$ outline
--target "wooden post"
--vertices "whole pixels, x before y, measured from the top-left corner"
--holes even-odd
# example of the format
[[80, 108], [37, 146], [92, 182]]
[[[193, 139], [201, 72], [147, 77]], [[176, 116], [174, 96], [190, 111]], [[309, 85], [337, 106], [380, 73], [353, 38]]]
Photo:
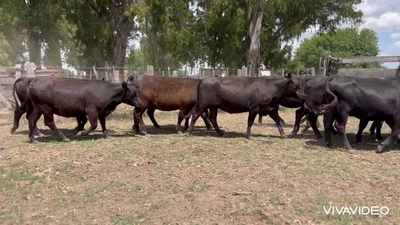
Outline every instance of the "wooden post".
[[247, 71], [248, 73], [247, 68], [248, 67], [242, 66], [242, 67], [241, 76], [243, 77], [247, 77], [248, 76]]
[[310, 70], [310, 74], [311, 76], [315, 76], [315, 67], [311, 67]]
[[168, 76], [171, 76], [170, 71], [170, 67], [167, 67], [168, 72]]
[[95, 66], [93, 66], [93, 70], [97, 80], [99, 79], [98, 74], [98, 73], [95, 68]]
[[162, 76], [164, 76], [164, 69], [162, 72]]
[[229, 77], [229, 67], [226, 67], [226, 75], [224, 76]]
[[21, 65], [22, 64], [16, 64], [14, 68], [18, 69], [15, 71], [15, 79], [17, 79], [21, 77], [22, 76]]
[[211, 73], [212, 77], [215, 77], [215, 71], [213, 66], [211, 69]]
[[80, 70], [80, 66], [78, 64], [77, 69], [77, 78], [79, 79], [83, 78], [81, 76]]
[[172, 76], [175, 77], [177, 77], [177, 71], [175, 70], [172, 71]]
[[92, 70], [90, 70], [89, 73], [89, 78], [91, 81], [92, 77]]
[[241, 69], [237, 69], [237, 77], [242, 77], [242, 70]]
[[[158, 74], [160, 77], [161, 73], [161, 68], [159, 68], [158, 70]], [[162, 76], [164, 76], [163, 73]]]
[[35, 76], [35, 64], [34, 62], [30, 62], [30, 64], [29, 62], [26, 69], [27, 73], [27, 78], [34, 78]]
[[154, 74], [154, 69], [152, 65], [148, 65], [147, 68], [147, 75], [149, 75], [153, 76]]

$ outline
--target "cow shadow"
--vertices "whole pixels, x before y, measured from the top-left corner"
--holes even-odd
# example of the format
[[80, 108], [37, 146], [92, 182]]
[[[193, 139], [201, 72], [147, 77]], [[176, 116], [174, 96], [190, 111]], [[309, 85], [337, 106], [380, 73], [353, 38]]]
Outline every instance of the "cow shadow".
[[[101, 130], [96, 130], [92, 131], [89, 135], [79, 136], [77, 136], [77, 131], [73, 129], [58, 129], [71, 141], [82, 141], [93, 140], [104, 139], [103, 134]], [[37, 141], [42, 143], [58, 141], [61, 142], [60, 138], [55, 132], [50, 129], [40, 129], [41, 131], [44, 135], [43, 137], [36, 137]], [[125, 132], [122, 134], [118, 133], [115, 131], [111, 130], [107, 130], [109, 135], [109, 139], [116, 137], [130, 137], [130, 136], [134, 137], [135, 135], [130, 131]], [[29, 131], [24, 130], [24, 131], [15, 132], [15, 134], [26, 134], [28, 137]]]
[[[261, 127], [265, 126], [266, 127], [276, 127], [278, 126], [274, 123], [266, 123], [264, 122], [260, 124], [261, 123], [255, 122], [254, 122], [253, 126]], [[295, 125], [287, 124], [282, 124], [282, 127], [287, 128], [292, 127]]]
[[[390, 135], [388, 134], [382, 134], [383, 140], [381, 141], [377, 141], [375, 140], [375, 136], [372, 136], [368, 133], [363, 133], [362, 140], [362, 142], [357, 144], [356, 139], [356, 134], [354, 133], [347, 133], [347, 137], [352, 148], [357, 151], [374, 151], [376, 150], [379, 143], [380, 143]], [[332, 142], [335, 147], [336, 148], [332, 150], [344, 150], [344, 148], [343, 139], [338, 135], [331, 135], [332, 139]], [[315, 147], [322, 147], [328, 149], [326, 146], [324, 136], [322, 139], [316, 140], [317, 139], [306, 141], [306, 145], [307, 145], [315, 149]], [[392, 144], [384, 148], [384, 151], [400, 150], [400, 145], [396, 143], [392, 143]]]

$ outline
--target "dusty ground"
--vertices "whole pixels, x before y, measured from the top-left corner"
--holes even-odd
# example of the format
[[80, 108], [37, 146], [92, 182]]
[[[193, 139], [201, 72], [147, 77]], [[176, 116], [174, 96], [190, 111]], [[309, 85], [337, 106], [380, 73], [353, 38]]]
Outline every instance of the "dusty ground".
[[[329, 151], [322, 147], [323, 142], [316, 142], [312, 132], [284, 139], [278, 138], [278, 131], [270, 118], [264, 117], [265, 125], [253, 127], [253, 140], [245, 140], [244, 133], [246, 128], [247, 114], [232, 115], [220, 113], [218, 118], [220, 126], [226, 131], [225, 138], [217, 137], [214, 131], [205, 132], [203, 121], [199, 120], [197, 130], [192, 137], [175, 134], [176, 112], [156, 112], [156, 118], [162, 127], [158, 130], [152, 127], [149, 119], [145, 120], [149, 134], [145, 136], [134, 136], [130, 130], [132, 125], [131, 109], [126, 106], [120, 107], [107, 121], [111, 139], [101, 139], [99, 130], [84, 138], [76, 138], [72, 129], [76, 126], [75, 120], [57, 118], [56, 123], [72, 141], [64, 144], [40, 120], [38, 124], [47, 136], [39, 139], [37, 144], [28, 144], [27, 125], [25, 118], [16, 134], [10, 136], [11, 118], [0, 121], [0, 224], [286, 224], [396, 224], [400, 219], [400, 182], [400, 155], [396, 145], [389, 147], [392, 151], [379, 155], [375, 154], [376, 142], [369, 134], [364, 133], [364, 145], [355, 146], [355, 137], [358, 121], [352, 118], [347, 133], [351, 144], [359, 150], [352, 155], [339, 150]], [[337, 206], [388, 206], [391, 212], [386, 216], [350, 216], [326, 215], [322, 207]], [[285, 127], [286, 134], [290, 133], [294, 118], [294, 110], [286, 110], [280, 113], [290, 126]], [[334, 137], [336, 146], [343, 147], [341, 139]], [[385, 138], [389, 130], [385, 125], [383, 132]], [[233, 195], [241, 191], [251, 195]]]

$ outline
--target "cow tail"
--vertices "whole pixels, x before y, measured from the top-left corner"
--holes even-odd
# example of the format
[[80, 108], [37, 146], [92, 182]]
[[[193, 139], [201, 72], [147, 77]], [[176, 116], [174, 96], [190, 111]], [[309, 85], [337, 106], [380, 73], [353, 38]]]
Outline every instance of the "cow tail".
[[338, 100], [337, 96], [331, 91], [329, 86], [329, 82], [335, 78], [334, 77], [328, 78], [325, 83], [326, 92], [334, 98], [333, 101], [327, 104], [320, 105], [318, 110], [320, 115], [324, 114], [328, 112], [334, 108], [337, 104]]
[[201, 79], [197, 85], [197, 90], [196, 103], [195, 105], [191, 110], [185, 117], [185, 119], [186, 119], [190, 118], [192, 114], [193, 114], [196, 109], [198, 105], [200, 94], [200, 86], [202, 81]]
[[21, 107], [25, 108], [25, 106], [30, 98], [30, 94], [29, 85], [32, 80], [31, 78], [28, 78], [26, 82], [25, 81], [26, 88], [25, 86], [26, 90], [26, 97], [24, 101], [21, 105]]
[[15, 82], [13, 86], [12, 94], [16, 105], [16, 108], [19, 108], [21, 106], [21, 102], [17, 95], [16, 94], [16, 84], [21, 81], [21, 78], [18, 78]]

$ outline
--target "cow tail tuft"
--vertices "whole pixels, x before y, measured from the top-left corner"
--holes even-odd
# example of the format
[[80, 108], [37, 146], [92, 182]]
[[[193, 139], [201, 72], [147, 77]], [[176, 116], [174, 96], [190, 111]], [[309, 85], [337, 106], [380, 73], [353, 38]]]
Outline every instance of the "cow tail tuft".
[[192, 114], [193, 114], [196, 109], [197, 108], [200, 96], [200, 86], [202, 81], [201, 79], [197, 85], [197, 90], [196, 103], [195, 105], [191, 110], [185, 117], [185, 119], [186, 119], [190, 118]]
[[15, 82], [13, 86], [13, 88], [12, 92], [13, 96], [16, 106], [16, 108], [19, 108], [21, 106], [21, 102], [16, 94], [16, 84], [21, 81], [22, 78], [18, 78]]

